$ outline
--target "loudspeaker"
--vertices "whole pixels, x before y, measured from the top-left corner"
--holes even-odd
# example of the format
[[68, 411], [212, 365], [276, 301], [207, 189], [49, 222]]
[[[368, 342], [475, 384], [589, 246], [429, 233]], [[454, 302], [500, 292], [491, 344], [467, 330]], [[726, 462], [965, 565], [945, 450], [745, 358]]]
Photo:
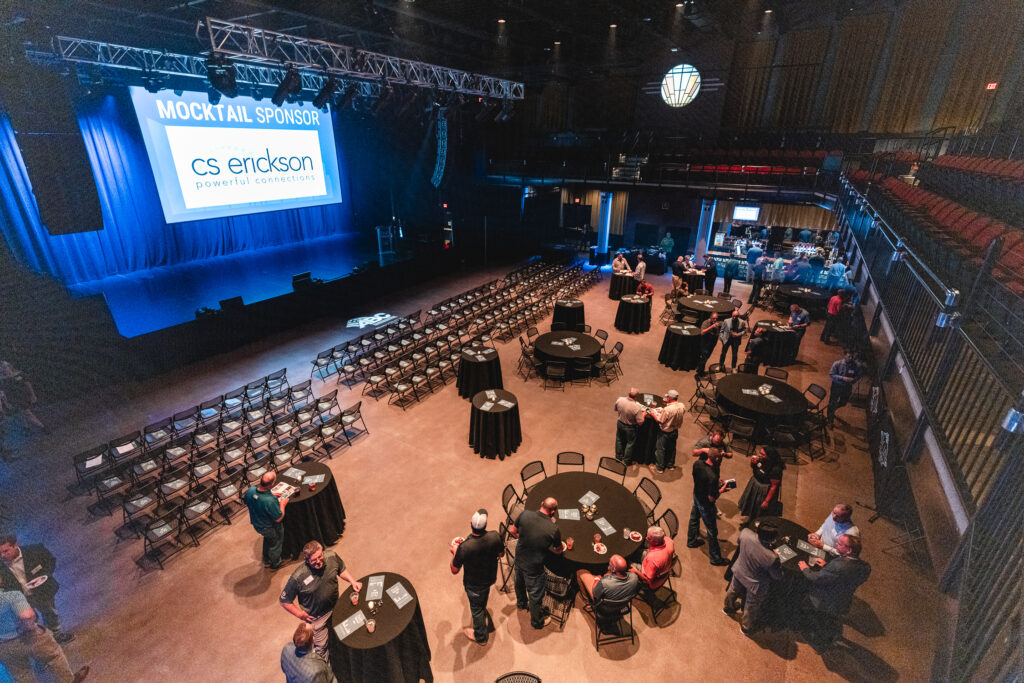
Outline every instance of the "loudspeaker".
[[241, 296], [237, 296], [229, 299], [219, 301], [220, 309], [225, 312], [234, 311], [241, 311], [245, 305]]
[[27, 62], [16, 57], [9, 63], [11, 70], [6, 73], [0, 96], [7, 111], [39, 211], [40, 220], [50, 234], [56, 235], [100, 230], [103, 226], [99, 197], [87, 152], [72, 104], [69, 86], [54, 70]]

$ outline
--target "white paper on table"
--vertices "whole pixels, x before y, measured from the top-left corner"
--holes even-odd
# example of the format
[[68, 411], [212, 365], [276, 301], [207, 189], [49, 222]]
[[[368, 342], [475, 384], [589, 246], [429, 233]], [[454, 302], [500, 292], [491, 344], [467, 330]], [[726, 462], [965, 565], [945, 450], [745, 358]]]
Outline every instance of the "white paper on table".
[[497, 398], [496, 393], [492, 390], [486, 390], [485, 393], [486, 397], [491, 401], [493, 401]]
[[349, 635], [365, 625], [366, 619], [365, 614], [360, 610], [340, 623], [335, 627], [335, 631], [339, 638], [343, 640]]
[[514, 403], [504, 399], [499, 401], [498, 400], [498, 405], [500, 405], [506, 408], [509, 408], [514, 407]]
[[552, 341], [551, 344], [557, 346], [563, 346], [566, 344], [562, 341], [559, 341], [555, 340], [557, 341]]
[[397, 607], [400, 609], [413, 600], [411, 595], [401, 583], [397, 583], [386, 590], [387, 593], [391, 598]]
[[652, 394], [643, 394], [644, 402], [645, 403], [649, 405], [652, 404], [654, 398]]
[[605, 536], [609, 536], [615, 533], [616, 529], [603, 517], [600, 518], [596, 519], [595, 518], [594, 522], [602, 532]]
[[490, 411], [494, 404], [494, 403], [490, 401], [487, 401], [481, 405], [480, 409], [484, 411]]
[[317, 484], [321, 483], [325, 480], [326, 476], [323, 474], [316, 475], [310, 476], [304, 478], [303, 482], [306, 484]]
[[558, 508], [558, 515], [560, 519], [573, 520], [580, 520], [580, 511], [576, 508]]
[[573, 351], [577, 351], [581, 350], [581, 346], [576, 344], [572, 344], [567, 347]]
[[306, 473], [305, 471], [294, 467], [290, 467], [285, 471], [283, 472], [281, 476], [301, 481]]
[[599, 495], [591, 491], [589, 491], [579, 499], [579, 503], [583, 505], [591, 505], [599, 499]]
[[380, 600], [383, 594], [384, 588], [385, 575], [375, 575], [368, 578], [367, 583], [367, 587], [366, 600]]
[[743, 387], [742, 392], [742, 393], [748, 395], [758, 395], [758, 391], [754, 389], [744, 388]]
[[797, 553], [787, 545], [783, 544], [776, 548], [775, 551], [781, 562], [785, 562], [797, 556]]
[[772, 394], [767, 394], [766, 398], [774, 403], [781, 403], [782, 399]]

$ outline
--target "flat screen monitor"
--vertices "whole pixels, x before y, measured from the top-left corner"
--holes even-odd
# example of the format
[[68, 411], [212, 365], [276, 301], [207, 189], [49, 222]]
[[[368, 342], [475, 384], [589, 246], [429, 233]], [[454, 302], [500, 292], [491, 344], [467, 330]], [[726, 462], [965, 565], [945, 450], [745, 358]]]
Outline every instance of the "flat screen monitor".
[[733, 213], [733, 221], [756, 221], [759, 217], [759, 207], [755, 206], [735, 206]]
[[129, 88], [167, 223], [171, 223], [338, 203], [342, 201], [337, 153], [330, 114], [314, 107], [311, 103], [285, 103], [280, 108], [268, 101], [242, 96], [221, 99], [220, 103], [211, 105], [207, 93], [162, 91], [153, 94], [142, 87]]

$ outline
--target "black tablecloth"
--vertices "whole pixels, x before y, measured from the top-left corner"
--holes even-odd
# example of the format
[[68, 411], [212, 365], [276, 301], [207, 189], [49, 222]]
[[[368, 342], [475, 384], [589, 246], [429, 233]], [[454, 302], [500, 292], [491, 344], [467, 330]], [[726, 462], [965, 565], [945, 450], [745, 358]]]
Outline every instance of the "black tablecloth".
[[[666, 273], [666, 257], [660, 254], [659, 250], [655, 249], [642, 250], [647, 267], [646, 273], [652, 275], [661, 275]], [[624, 252], [627, 262], [632, 270], [636, 270], [638, 262], [638, 255], [642, 251], [635, 249], [631, 251]]]
[[[595, 363], [600, 359], [601, 349], [601, 343], [595, 337], [583, 333], [558, 331], [542, 334], [534, 340], [534, 352], [537, 359], [543, 363], [551, 361], [560, 361], [566, 363], [566, 377], [575, 377], [573, 365], [575, 359], [584, 359]], [[596, 376], [597, 370], [593, 369], [592, 373]], [[578, 346], [580, 349], [573, 349], [572, 346]], [[568, 338], [574, 341], [568, 342]]]
[[585, 324], [584, 305], [582, 301], [578, 299], [556, 301], [553, 311], [552, 323], [562, 323], [565, 330], [570, 331], [582, 330], [582, 326]]
[[692, 295], [697, 289], [704, 289], [705, 281], [705, 271], [701, 270], [687, 271], [682, 277], [682, 280], [687, 284], [688, 290]]
[[[470, 418], [469, 443], [481, 457], [504, 457], [515, 452], [522, 440], [518, 402], [514, 394], [504, 390], [496, 389], [482, 391], [473, 397]], [[513, 404], [510, 408], [502, 405], [498, 401], [506, 401]], [[492, 403], [487, 411], [481, 407], [488, 403]], [[494, 399], [488, 396], [488, 391], [493, 391]]]
[[810, 287], [800, 284], [792, 283], [780, 285], [777, 291], [777, 297], [781, 298], [789, 305], [795, 303], [799, 305], [810, 313], [822, 313], [827, 306], [830, 295], [827, 290], [817, 287]]
[[755, 327], [765, 330], [765, 345], [760, 357], [762, 363], [767, 365], [780, 367], [794, 363], [799, 349], [799, 337], [796, 332], [785, 325], [774, 320], [768, 321], [763, 320], [757, 323]]
[[[544, 499], [550, 496], [558, 500], [560, 508], [580, 510], [579, 499], [589, 491], [599, 494], [595, 519], [604, 517], [615, 529], [615, 533], [605, 536], [595, 523], [581, 514], [579, 520], [556, 519], [563, 540], [571, 536], [575, 540], [574, 549], [565, 551], [561, 557], [553, 556], [551, 564], [554, 571], [561, 573], [560, 569], [568, 569], [589, 567], [600, 568], [603, 574], [611, 554], [619, 554], [627, 558], [639, 551], [642, 541], [634, 541], [623, 536], [623, 528], [639, 531], [642, 536], [646, 533], [647, 523], [643, 507], [630, 491], [611, 479], [594, 473], [584, 472], [567, 472], [551, 476], [535, 485], [529, 492], [525, 505], [527, 510], [537, 510]], [[593, 551], [593, 537], [595, 533], [602, 533], [601, 542], [607, 546], [607, 552], [602, 555]]]
[[[648, 414], [646, 418], [637, 431], [637, 438], [634, 445], [633, 456], [636, 461], [641, 464], [655, 463], [655, 451], [657, 438], [660, 428], [653, 415]], [[637, 401], [649, 408], [660, 408], [665, 405], [663, 397], [659, 394], [641, 393]]]
[[621, 297], [619, 302], [614, 325], [620, 331], [630, 333], [642, 333], [650, 330], [651, 312], [652, 305], [650, 299], [634, 295], [626, 295]]
[[459, 396], [466, 398], [471, 398], [481, 391], [487, 389], [503, 389], [503, 383], [499, 356], [496, 350], [488, 346], [480, 346], [468, 349], [464, 348], [461, 353], [462, 357], [459, 367], [457, 385]]
[[609, 293], [609, 298], [615, 300], [620, 299], [623, 295], [636, 293], [638, 283], [633, 277], [631, 273], [613, 273], [610, 278]]
[[[759, 375], [738, 373], [726, 375], [717, 381], [716, 388], [717, 399], [721, 407], [730, 413], [754, 420], [760, 430], [768, 430], [777, 423], [793, 424], [801, 418], [809, 405], [800, 391], [780, 380]], [[759, 393], [752, 395], [744, 393], [744, 389], [755, 390], [762, 385], [772, 386], [771, 394], [782, 400], [776, 403]]]
[[682, 315], [688, 313], [695, 314], [700, 321], [707, 319], [711, 313], [716, 312], [719, 314], [719, 319], [730, 315], [735, 308], [730, 300], [706, 296], [691, 296], [678, 299], [677, 304]]
[[[361, 578], [362, 588], [359, 604], [353, 606], [350, 600], [351, 587], [347, 588], [341, 595], [334, 610], [328, 635], [328, 644], [331, 667], [339, 681], [374, 683], [417, 683], [421, 680], [434, 681], [430, 665], [431, 654], [417, 594], [409, 581], [401, 575], [390, 572], [377, 572], [385, 576], [384, 591], [400, 582], [414, 599], [399, 610], [386, 591], [382, 596], [376, 614], [370, 616], [365, 597], [369, 582], [369, 575]], [[375, 631], [371, 634], [364, 627], [352, 633], [343, 640], [338, 637], [335, 627], [359, 610], [376, 621]]]
[[673, 323], [667, 327], [658, 358], [658, 362], [675, 370], [692, 370], [696, 368], [699, 362], [700, 342], [700, 330], [698, 326]]
[[[313, 462], [300, 462], [294, 468], [304, 471], [306, 477], [322, 474], [326, 476], [323, 482], [317, 483], [315, 491], [310, 491], [309, 485], [303, 484], [300, 488], [289, 500], [283, 522], [284, 531], [283, 548], [283, 556], [290, 558], [297, 557], [306, 543], [315, 539], [325, 546], [333, 545], [343, 533], [345, 526], [345, 513], [335, 479], [329, 467], [321, 463]], [[277, 480], [293, 485], [300, 485], [298, 480], [279, 472]]]

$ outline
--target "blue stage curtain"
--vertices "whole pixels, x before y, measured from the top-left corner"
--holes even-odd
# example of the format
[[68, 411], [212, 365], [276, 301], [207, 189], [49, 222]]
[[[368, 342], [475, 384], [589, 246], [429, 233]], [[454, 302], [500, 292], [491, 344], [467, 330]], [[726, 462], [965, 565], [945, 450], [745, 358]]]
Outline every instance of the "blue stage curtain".
[[0, 230], [17, 258], [36, 272], [48, 273], [71, 285], [162, 266], [169, 266], [251, 250], [290, 244], [352, 231], [344, 164], [341, 158], [342, 192], [346, 203], [171, 224], [164, 221], [155, 182], [127, 90], [122, 94], [85, 99], [76, 103], [79, 123], [91, 162], [102, 209], [103, 229], [67, 235], [50, 235], [40, 221], [34, 197], [8, 116], [0, 110]]

